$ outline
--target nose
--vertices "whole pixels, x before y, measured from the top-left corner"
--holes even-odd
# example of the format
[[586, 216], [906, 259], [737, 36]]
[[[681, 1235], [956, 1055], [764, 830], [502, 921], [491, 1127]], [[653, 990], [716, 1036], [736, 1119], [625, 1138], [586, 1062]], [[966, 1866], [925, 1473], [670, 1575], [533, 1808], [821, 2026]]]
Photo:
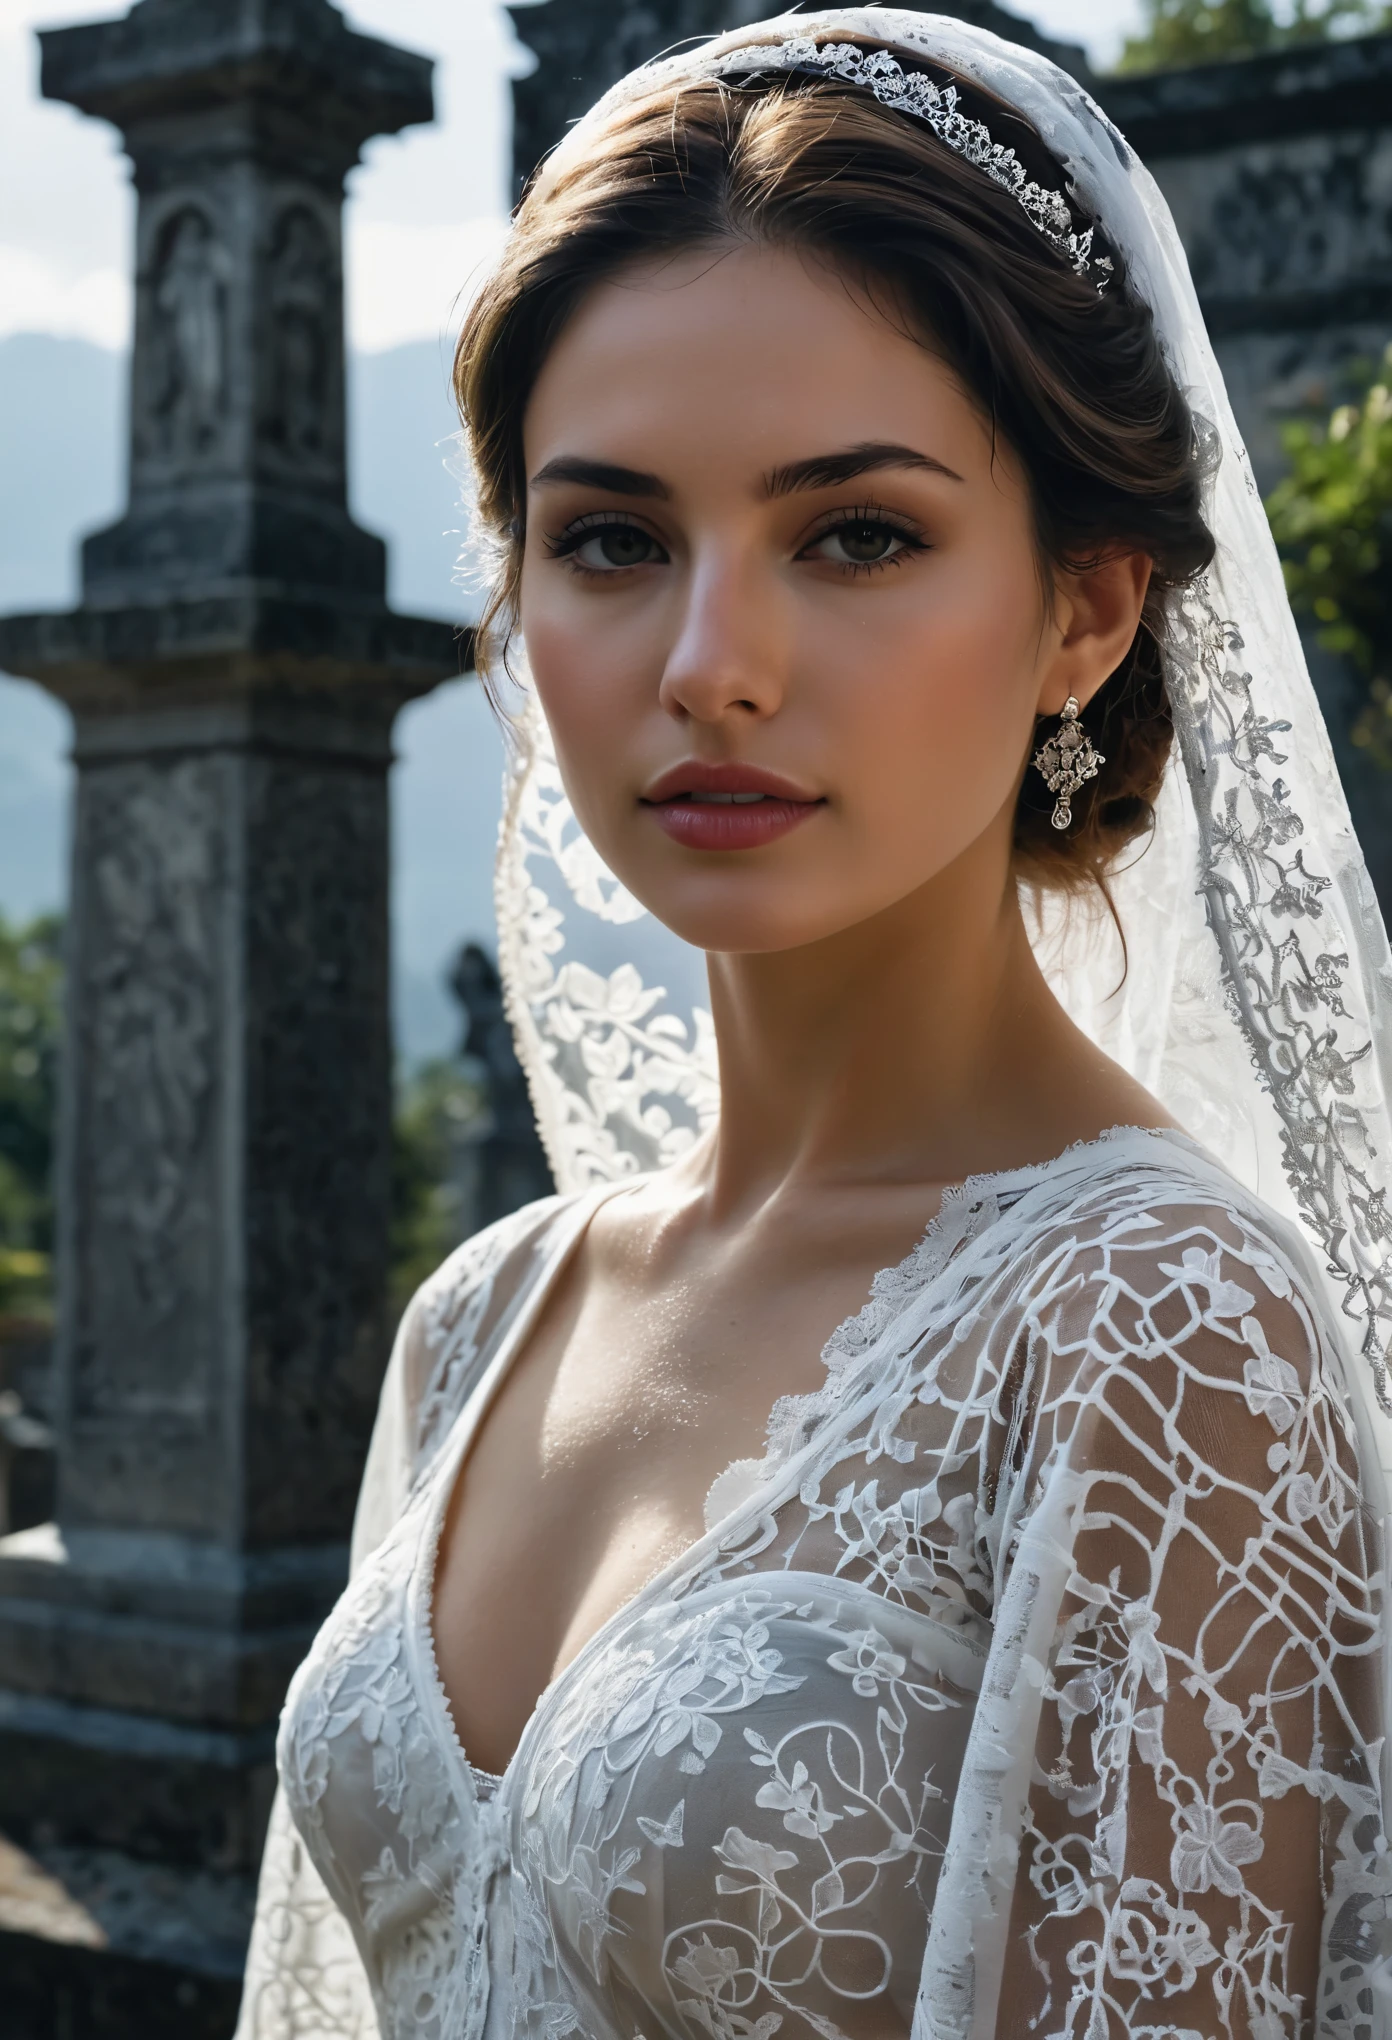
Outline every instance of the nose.
[[693, 561], [677, 633], [667, 658], [660, 687], [661, 704], [675, 720], [717, 724], [728, 718], [766, 717], [777, 711], [786, 691], [788, 654], [778, 589], [752, 558], [731, 553]]

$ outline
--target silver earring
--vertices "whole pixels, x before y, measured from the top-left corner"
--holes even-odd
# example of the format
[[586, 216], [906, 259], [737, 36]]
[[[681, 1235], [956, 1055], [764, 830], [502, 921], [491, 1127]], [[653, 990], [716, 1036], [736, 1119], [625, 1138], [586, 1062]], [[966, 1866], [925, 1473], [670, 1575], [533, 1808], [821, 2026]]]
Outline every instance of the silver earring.
[[1071, 798], [1084, 784], [1095, 776], [1106, 761], [1079, 724], [1079, 703], [1070, 695], [1063, 708], [1058, 731], [1035, 754], [1033, 764], [1043, 777], [1050, 792], [1058, 796], [1051, 818], [1054, 829], [1066, 830], [1072, 823]]

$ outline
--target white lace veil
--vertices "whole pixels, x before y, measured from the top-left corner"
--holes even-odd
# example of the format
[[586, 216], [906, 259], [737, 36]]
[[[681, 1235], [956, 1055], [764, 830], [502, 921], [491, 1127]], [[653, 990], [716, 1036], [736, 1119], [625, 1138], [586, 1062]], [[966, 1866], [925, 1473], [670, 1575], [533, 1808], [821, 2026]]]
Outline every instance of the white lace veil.
[[[1130, 968], [1118, 993], [1119, 951], [1101, 918], [1053, 911], [1033, 933], [1053, 986], [1076, 1020], [1261, 1198], [1299, 1220], [1314, 1244], [1364, 1364], [1355, 1367], [1386, 1467], [1392, 1467], [1392, 1415], [1385, 1365], [1392, 1323], [1386, 1181], [1392, 1161], [1392, 974], [1387, 941], [1284, 590], [1278, 558], [1167, 205], [1143, 165], [1078, 83], [1043, 57], [947, 17], [873, 7], [780, 16], [636, 71], [612, 89], [562, 147], [582, 150], [594, 123], [664, 79], [748, 69], [747, 49], [759, 46], [758, 69], [795, 67], [795, 41], [855, 33], [911, 57], [935, 59], [1020, 111], [1063, 167], [1080, 209], [1099, 222], [1153, 311], [1175, 373], [1220, 450], [1208, 510], [1218, 557], [1199, 585], [1174, 600], [1166, 670], [1178, 741], [1151, 844], [1115, 888]], [[519, 1047], [558, 1184], [567, 1190], [672, 1159], [716, 1113], [718, 1096], [703, 958], [651, 919], [607, 870], [575, 824], [535, 700], [525, 710], [499, 847], [498, 900], [501, 962]]]

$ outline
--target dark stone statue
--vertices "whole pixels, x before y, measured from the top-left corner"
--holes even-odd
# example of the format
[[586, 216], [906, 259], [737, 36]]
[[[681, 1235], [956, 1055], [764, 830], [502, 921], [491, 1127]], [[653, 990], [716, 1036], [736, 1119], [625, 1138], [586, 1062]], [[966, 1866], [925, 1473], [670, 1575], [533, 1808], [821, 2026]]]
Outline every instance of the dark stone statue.
[[477, 942], [462, 947], [450, 976], [450, 987], [465, 1017], [461, 1054], [483, 1074], [485, 1115], [456, 1161], [460, 1237], [466, 1237], [531, 1201], [552, 1194], [554, 1186], [535, 1123], [526, 1078], [517, 1057], [496, 964]]
[[226, 412], [228, 257], [205, 214], [195, 207], [186, 207], [169, 221], [161, 236], [152, 285], [152, 374], [148, 402], [150, 441], [166, 459], [193, 460], [216, 445]]

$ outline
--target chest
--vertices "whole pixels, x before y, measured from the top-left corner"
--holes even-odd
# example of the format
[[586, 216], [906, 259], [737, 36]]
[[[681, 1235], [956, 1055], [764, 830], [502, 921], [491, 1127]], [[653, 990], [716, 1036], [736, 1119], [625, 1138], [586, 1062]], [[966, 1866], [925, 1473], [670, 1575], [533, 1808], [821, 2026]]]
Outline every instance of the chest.
[[[700, 1446], [722, 1413], [718, 1388], [661, 1369], [669, 1320], [643, 1313], [614, 1365], [565, 1377], [590, 1331], [575, 1294], [518, 1334], [514, 1354], [481, 1352], [449, 1439], [407, 1515], [353, 1583], [298, 1681], [282, 1734], [282, 1777], [317, 1862], [362, 1899], [361, 1934], [387, 2034], [478, 2040], [487, 2003], [487, 2040], [579, 2030], [609, 2040], [658, 2027], [683, 2040], [717, 2029], [727, 1981], [697, 1973], [696, 1953], [782, 1920], [804, 1921], [794, 1966], [815, 1996], [805, 2011], [853, 2035], [853, 2014], [874, 2002], [874, 2035], [909, 2030], [931, 1895], [989, 1634], [975, 1571], [989, 1413], [965, 1392], [926, 1396], [940, 1343], [957, 1352], [954, 1311], [928, 1340], [907, 1338], [903, 1311], [947, 1251], [915, 1255], [835, 1346], [830, 1382], [819, 1363], [757, 1385], [756, 1450], [772, 1393], [819, 1389], [712, 1538], [693, 1543], [661, 1480], [628, 1484], [683, 1541], [659, 1583], [626, 1516], [632, 1579], [623, 1585], [614, 1542], [524, 1535], [535, 1493], [493, 1478], [510, 1440], [491, 1419], [515, 1418], [511, 1447], [540, 1492], [558, 1456], [583, 1479], [624, 1422]], [[817, 1925], [829, 1876], [865, 1917]], [[722, 1389], [733, 1398], [756, 1340], [745, 1317]], [[496, 1791], [457, 1760], [448, 1715], [474, 1764], [505, 1776]], [[544, 1444], [547, 1413], [563, 1412], [566, 1450]], [[735, 1455], [744, 1440], [734, 1426], [719, 1432], [718, 1452]], [[778, 1874], [777, 1906], [761, 1900], [763, 1866]], [[704, 1455], [689, 1491], [702, 1498], [713, 1467]], [[482, 1424], [490, 1365], [502, 1378]]]
[[612, 1615], [702, 1535], [708, 1490], [732, 1462], [761, 1458], [770, 1411], [781, 1398], [807, 1395], [825, 1384], [822, 1347], [833, 1328], [860, 1304], [878, 1263], [875, 1257], [812, 1257], [784, 1265], [776, 1245], [657, 1281], [639, 1257], [598, 1254], [558, 1287], [481, 1417], [462, 1460], [442, 1529], [433, 1612], [440, 1674], [464, 1745], [485, 1769], [502, 1769], [540, 1691]]
[[[575, 2030], [605, 2040], [656, 2029], [682, 2040], [718, 2033], [728, 1979], [689, 1960], [690, 1949], [760, 1933], [766, 1958], [795, 1971], [776, 2004], [803, 2010], [817, 2029], [878, 2036], [908, 2032], [934, 1886], [983, 1663], [981, 1640], [831, 1574], [760, 1568], [642, 1597], [546, 1693], [497, 1789], [459, 1762], [430, 1660], [424, 1613], [434, 1511], [429, 1490], [420, 1507], [355, 1580], [296, 1681], [283, 1722], [278, 1759], [288, 1800], [312, 1856], [351, 1919], [371, 1980], [385, 2040], [548, 2040]], [[842, 1901], [824, 1925], [828, 1876], [841, 1880]], [[876, 1999], [872, 2027], [853, 2016]], [[776, 1905], [759, 1895], [777, 1877]]]

